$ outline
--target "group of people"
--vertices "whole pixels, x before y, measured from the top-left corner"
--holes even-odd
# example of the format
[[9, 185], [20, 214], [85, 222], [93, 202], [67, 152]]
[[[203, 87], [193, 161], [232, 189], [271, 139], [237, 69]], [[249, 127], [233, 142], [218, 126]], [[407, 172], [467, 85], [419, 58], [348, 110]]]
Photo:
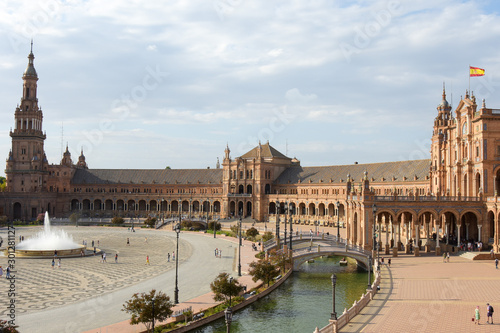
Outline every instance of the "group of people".
[[443, 255], [443, 262], [445, 262], [445, 263], [450, 261], [450, 252], [444, 252]]
[[215, 257], [218, 258], [222, 258], [222, 250], [221, 250], [217, 248], [215, 250]]
[[[11, 278], [10, 273], [11, 271], [9, 266], [7, 264], [6, 273], [6, 279], [7, 279]], [[3, 269], [1, 265], [0, 268], [0, 279], [3, 275]]]
[[[488, 303], [486, 304], [487, 318], [487, 322], [488, 324], [494, 324], [493, 320], [493, 316], [494, 310], [492, 306]], [[480, 325], [480, 308], [478, 305], [475, 310], [474, 317], [472, 318], [472, 322], [473, 320], [475, 324]], [[490, 323], [490, 319], [491, 319], [491, 323]]]

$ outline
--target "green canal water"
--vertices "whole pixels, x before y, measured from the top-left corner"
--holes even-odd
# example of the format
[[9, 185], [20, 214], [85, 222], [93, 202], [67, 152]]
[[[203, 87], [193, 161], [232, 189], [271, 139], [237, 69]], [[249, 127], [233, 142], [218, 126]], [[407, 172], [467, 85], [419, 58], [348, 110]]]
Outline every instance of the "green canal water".
[[[340, 257], [330, 257], [328, 258], [317, 258], [314, 263], [306, 263], [301, 266], [301, 270], [292, 274], [287, 281], [269, 295], [240, 311], [233, 314], [233, 321], [231, 325], [231, 332], [269, 332], [278, 333], [282, 332], [291, 333], [299, 332], [312, 333], [317, 325], [320, 329], [327, 325], [332, 312], [332, 294], [331, 275], [334, 271], [337, 275], [336, 292], [336, 312], [339, 317], [345, 308], [349, 308], [366, 290], [368, 282], [368, 273], [357, 266], [355, 261], [349, 259], [349, 266], [339, 266]], [[223, 318], [192, 332], [201, 333], [226, 333], [226, 325]]]

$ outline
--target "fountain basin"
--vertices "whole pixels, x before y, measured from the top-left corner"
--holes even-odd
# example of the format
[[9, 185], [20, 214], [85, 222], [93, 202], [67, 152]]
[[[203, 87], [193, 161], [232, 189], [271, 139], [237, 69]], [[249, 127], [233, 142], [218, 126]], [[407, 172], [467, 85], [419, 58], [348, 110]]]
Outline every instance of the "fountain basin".
[[[50, 258], [54, 257], [54, 250], [22, 250], [16, 249], [15, 252], [16, 257], [21, 257], [42, 258], [42, 257], [46, 258]], [[86, 247], [81, 244], [78, 248], [59, 250], [57, 250], [57, 257], [77, 257], [81, 256], [81, 251], [84, 250], [84, 255], [89, 254], [85, 251]], [[8, 255], [7, 250], [5, 250], [3, 255]]]

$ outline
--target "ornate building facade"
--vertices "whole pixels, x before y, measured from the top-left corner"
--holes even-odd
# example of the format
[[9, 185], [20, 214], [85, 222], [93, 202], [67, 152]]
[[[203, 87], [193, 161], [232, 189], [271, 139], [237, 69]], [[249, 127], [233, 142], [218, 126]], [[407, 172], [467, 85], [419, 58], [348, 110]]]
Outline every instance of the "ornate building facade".
[[229, 145], [225, 150], [223, 162], [214, 169], [145, 170], [88, 168], [83, 151], [75, 164], [67, 147], [60, 164], [49, 164], [44, 151], [45, 134], [42, 130], [43, 114], [38, 106], [37, 91], [38, 76], [34, 67], [34, 55], [30, 51], [28, 66], [23, 75], [23, 94], [14, 114], [15, 119], [14, 128], [11, 132], [12, 148], [8, 155], [6, 166], [7, 190], [0, 195], [0, 215], [5, 215], [10, 219], [33, 219], [47, 210], [52, 216], [68, 216], [75, 212], [88, 216], [110, 217], [117, 215], [130, 217], [152, 215], [163, 217], [183, 215], [222, 218], [241, 216], [253, 218], [258, 221], [284, 221], [317, 227], [340, 224], [347, 229], [347, 236], [350, 242], [369, 249], [377, 242], [387, 253], [402, 246], [401, 235], [405, 235], [405, 242], [429, 244], [433, 236], [446, 236], [446, 242], [452, 242], [456, 239], [479, 240], [499, 250], [499, 235], [497, 197], [500, 179], [500, 110], [487, 108], [484, 99], [479, 110], [474, 95], [467, 93], [453, 113], [443, 89], [442, 101], [438, 106], [433, 130], [430, 159], [410, 161], [313, 167], [302, 167], [299, 160], [285, 156], [268, 143], [259, 145], [242, 156], [231, 158]]

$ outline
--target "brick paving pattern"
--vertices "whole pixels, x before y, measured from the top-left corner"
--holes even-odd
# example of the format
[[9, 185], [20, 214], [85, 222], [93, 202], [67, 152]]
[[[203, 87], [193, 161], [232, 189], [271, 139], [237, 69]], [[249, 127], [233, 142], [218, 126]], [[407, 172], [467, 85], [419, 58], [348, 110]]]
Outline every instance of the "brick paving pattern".
[[[95, 297], [139, 282], [146, 279], [151, 278], [175, 267], [175, 261], [167, 261], [167, 251], [171, 254], [175, 249], [176, 241], [174, 237], [163, 232], [156, 232], [152, 230], [139, 230], [135, 233], [129, 232], [124, 228], [63, 227], [68, 233], [72, 235], [75, 242], [81, 244], [85, 238], [90, 249], [92, 240], [100, 242], [99, 248], [106, 252], [106, 263], [101, 263], [101, 255], [78, 258], [61, 258], [61, 269], [51, 267], [51, 259], [26, 259], [16, 258], [16, 310], [18, 314], [48, 309]], [[191, 244], [179, 239], [180, 264], [192, 254]], [[28, 238], [40, 228], [34, 228], [16, 228], [16, 242], [20, 234]], [[0, 300], [0, 317], [6, 314], [7, 299], [3, 297]], [[5, 270], [7, 263], [7, 257], [0, 257], [0, 264]], [[4, 278], [0, 280], [0, 288], [6, 288], [8, 281]], [[4, 246], [7, 238], [5, 230], [0, 235], [4, 240]], [[146, 265], [146, 255], [150, 256], [150, 265]], [[114, 263], [114, 256], [118, 252], [118, 263]], [[130, 238], [130, 246], [126, 245], [126, 238]]]
[[[500, 270], [495, 269], [493, 261], [471, 261], [453, 255], [449, 263], [443, 263], [442, 258], [430, 255], [419, 257], [407, 255], [402, 255], [396, 258], [392, 258], [392, 264], [390, 268], [384, 265], [382, 271], [381, 290], [365, 309], [348, 324], [340, 332], [500, 332], [500, 316], [497, 309], [494, 315], [495, 325], [486, 324], [486, 303], [490, 303], [495, 309], [500, 308]], [[472, 321], [474, 310], [479, 304], [481, 315], [480, 325], [475, 325]]]

